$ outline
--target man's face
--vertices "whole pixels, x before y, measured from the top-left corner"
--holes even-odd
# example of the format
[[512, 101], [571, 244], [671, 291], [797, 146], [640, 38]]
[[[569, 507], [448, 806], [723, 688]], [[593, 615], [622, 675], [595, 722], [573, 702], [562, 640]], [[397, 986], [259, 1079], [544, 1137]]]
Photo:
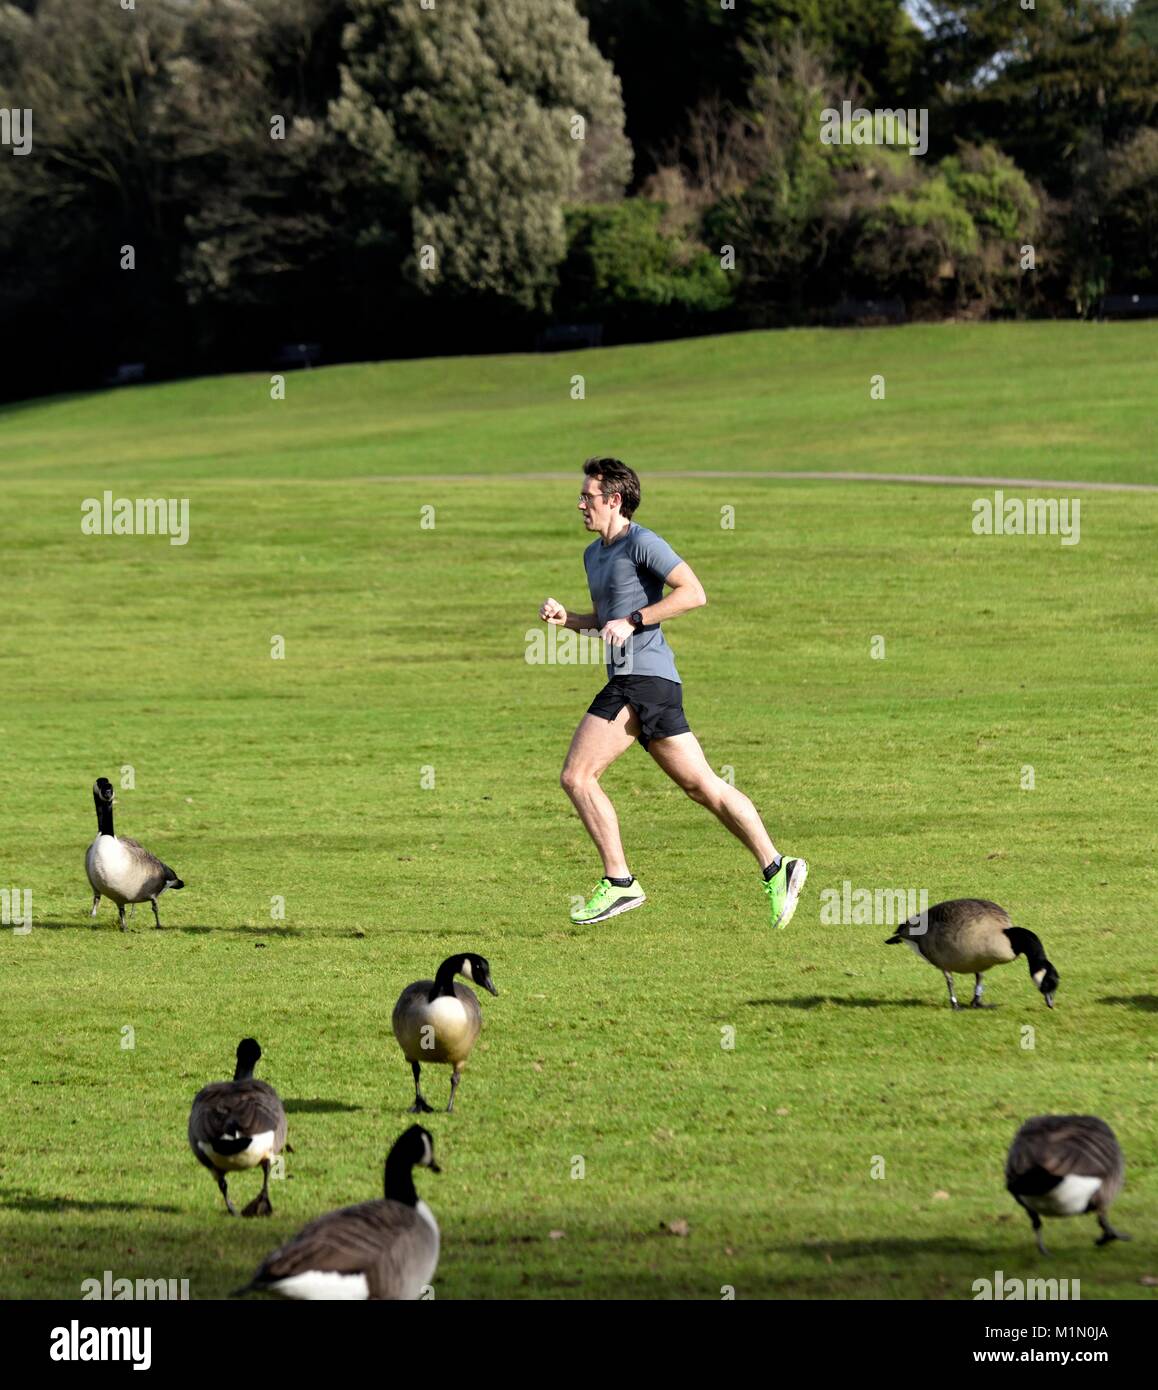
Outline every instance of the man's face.
[[601, 479], [584, 476], [583, 487], [579, 495], [578, 505], [582, 513], [586, 530], [600, 530], [608, 516], [609, 500], [604, 498], [602, 492], [602, 483]]

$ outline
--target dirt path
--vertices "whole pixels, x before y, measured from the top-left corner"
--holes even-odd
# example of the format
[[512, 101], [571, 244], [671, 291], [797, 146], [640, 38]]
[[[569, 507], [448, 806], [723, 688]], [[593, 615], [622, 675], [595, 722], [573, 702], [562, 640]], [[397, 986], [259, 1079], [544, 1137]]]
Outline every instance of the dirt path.
[[[1158, 484], [1153, 484], [934, 474], [907, 474], [836, 471], [680, 470], [647, 470], [652, 480], [673, 478], [804, 481], [818, 480], [827, 481], [981, 487], [1002, 487], [1069, 492], [1084, 491], [1158, 493]], [[491, 473], [440, 473], [377, 475], [348, 481], [409, 483], [463, 481], [483, 481], [492, 483], [498, 478], [525, 480], [566, 479], [575, 477], [578, 470], [558, 471]]]

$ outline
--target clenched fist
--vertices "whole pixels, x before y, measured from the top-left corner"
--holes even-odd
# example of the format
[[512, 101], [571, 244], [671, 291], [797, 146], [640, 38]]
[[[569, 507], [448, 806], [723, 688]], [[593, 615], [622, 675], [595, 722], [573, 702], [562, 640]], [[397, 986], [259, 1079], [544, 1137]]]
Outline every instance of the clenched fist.
[[540, 619], [554, 625], [565, 625], [567, 618], [566, 609], [555, 599], [548, 597], [541, 606], [539, 612]]

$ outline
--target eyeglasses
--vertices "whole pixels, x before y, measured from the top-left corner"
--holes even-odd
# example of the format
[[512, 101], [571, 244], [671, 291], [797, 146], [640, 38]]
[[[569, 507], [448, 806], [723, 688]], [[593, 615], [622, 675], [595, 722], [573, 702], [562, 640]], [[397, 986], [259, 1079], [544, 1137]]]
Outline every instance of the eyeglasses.
[[593, 500], [597, 499], [606, 500], [601, 492], [590, 493], [584, 492], [579, 494], [578, 498], [580, 505], [589, 508]]

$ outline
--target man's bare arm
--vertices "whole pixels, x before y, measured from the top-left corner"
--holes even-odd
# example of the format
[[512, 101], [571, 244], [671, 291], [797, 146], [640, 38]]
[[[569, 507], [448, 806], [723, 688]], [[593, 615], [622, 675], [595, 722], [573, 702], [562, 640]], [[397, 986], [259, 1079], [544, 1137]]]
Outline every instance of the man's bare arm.
[[[656, 624], [704, 605], [707, 601], [704, 590], [688, 564], [681, 561], [664, 579], [672, 591], [658, 602], [639, 611], [645, 626]], [[635, 632], [628, 614], [605, 624], [600, 634], [603, 640], [622, 647]]]
[[663, 622], [706, 604], [707, 600], [703, 587], [687, 562], [681, 562], [666, 576], [665, 582], [672, 590], [657, 603], [640, 610], [645, 625]]
[[554, 625], [561, 626], [578, 631], [590, 631], [596, 627], [596, 615], [592, 613], [572, 613], [556, 600], [548, 597], [541, 606], [539, 615], [542, 620]]

